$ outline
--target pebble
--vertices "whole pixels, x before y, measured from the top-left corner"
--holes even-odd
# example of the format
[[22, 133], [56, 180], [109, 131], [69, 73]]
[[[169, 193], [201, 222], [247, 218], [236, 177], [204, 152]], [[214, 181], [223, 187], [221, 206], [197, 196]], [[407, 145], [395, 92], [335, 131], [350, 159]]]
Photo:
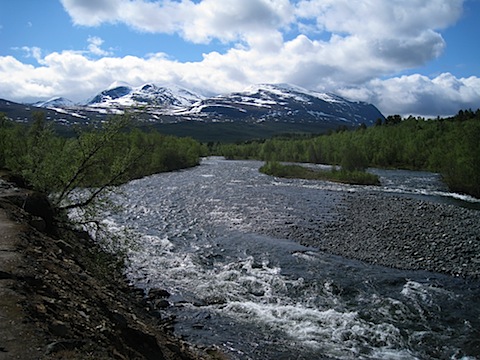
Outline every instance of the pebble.
[[303, 245], [314, 246], [331, 253], [395, 268], [406, 269], [418, 269], [445, 273], [456, 276], [479, 278], [480, 271], [480, 211], [447, 204], [436, 203], [423, 200], [379, 194], [350, 193], [344, 195], [343, 204], [337, 208], [338, 214], [333, 220], [327, 221], [319, 218], [315, 223], [316, 229], [312, 231], [312, 221], [309, 222], [309, 231], [301, 227], [295, 231], [290, 231], [289, 238], [298, 239]]

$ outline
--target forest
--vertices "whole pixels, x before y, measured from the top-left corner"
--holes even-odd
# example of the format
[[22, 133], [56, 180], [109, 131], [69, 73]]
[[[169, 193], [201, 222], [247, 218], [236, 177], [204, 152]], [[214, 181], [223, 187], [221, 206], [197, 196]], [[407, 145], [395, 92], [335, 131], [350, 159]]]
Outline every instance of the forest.
[[0, 168], [6, 168], [23, 177], [33, 189], [53, 195], [54, 206], [60, 204], [78, 187], [96, 187], [101, 191], [107, 187], [155, 173], [180, 169], [197, 165], [203, 155], [220, 155], [230, 159], [256, 159], [270, 162], [287, 161], [331, 164], [355, 170], [370, 167], [426, 170], [440, 173], [451, 190], [480, 198], [480, 109], [475, 112], [471, 110], [461, 110], [454, 117], [429, 120], [418, 117], [403, 118], [398, 115], [389, 116], [383, 121], [379, 119], [373, 127], [360, 126], [355, 130], [339, 129], [323, 135], [299, 135], [279, 136], [265, 140], [248, 141], [239, 143], [210, 143], [208, 146], [190, 138], [182, 138], [161, 134], [152, 129], [140, 130], [129, 116], [117, 116], [95, 126], [74, 129], [74, 136], [59, 135], [41, 112], [32, 114], [33, 120], [30, 125], [14, 123], [0, 113]]
[[383, 121], [379, 119], [374, 126], [368, 128], [363, 125], [352, 131], [341, 129], [329, 134], [316, 136], [307, 135], [301, 136], [286, 136], [269, 139], [232, 144], [212, 144], [212, 152], [230, 159], [255, 159], [268, 161], [310, 162], [337, 165], [352, 163], [366, 167], [395, 168], [418, 170], [426, 170], [440, 173], [451, 191], [468, 194], [480, 198], [480, 108], [476, 111], [462, 109], [453, 117], [428, 120], [411, 116], [404, 118], [398, 115], [389, 116]]
[[45, 120], [45, 113], [38, 112], [32, 114], [33, 122], [29, 125], [15, 123], [0, 114], [0, 168], [7, 168], [14, 174], [22, 177], [32, 189], [50, 195], [53, 205], [58, 207], [67, 200], [75, 189], [85, 187], [95, 188], [90, 197], [78, 205], [85, 205], [107, 188], [133, 179], [160, 172], [176, 170], [197, 165], [201, 157], [206, 155], [206, 147], [193, 139], [162, 135], [154, 130], [143, 131], [134, 126], [133, 120], [128, 116], [117, 116], [91, 127], [75, 129], [74, 136], [63, 136], [55, 132], [51, 124]]

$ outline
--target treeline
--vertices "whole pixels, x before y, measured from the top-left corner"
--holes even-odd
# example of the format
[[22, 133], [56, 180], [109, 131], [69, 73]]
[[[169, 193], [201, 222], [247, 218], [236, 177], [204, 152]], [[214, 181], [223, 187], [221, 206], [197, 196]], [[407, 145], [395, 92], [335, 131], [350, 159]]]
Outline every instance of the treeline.
[[52, 195], [56, 206], [66, 199], [74, 189], [81, 187], [96, 187], [100, 191], [110, 186], [120, 184], [126, 181], [155, 173], [179, 169], [198, 165], [201, 156], [205, 155], [206, 148], [198, 142], [189, 138], [180, 138], [162, 135], [154, 131], [142, 131], [132, 126], [132, 120], [127, 116], [116, 116], [104, 123], [88, 129], [77, 129], [73, 137], [59, 136], [45, 120], [43, 112], [33, 113], [33, 123], [28, 126], [15, 123], [0, 114], [0, 168], [6, 168], [23, 177], [34, 189]]
[[354, 131], [340, 131], [326, 135], [293, 139], [285, 138], [275, 138], [263, 141], [255, 141], [238, 144], [219, 144], [212, 150], [217, 154], [232, 159], [238, 158], [271, 161], [309, 162], [364, 167], [398, 168], [418, 170], [427, 170], [441, 173], [445, 181], [452, 191], [470, 194], [480, 198], [480, 109], [476, 111], [462, 110], [455, 117], [430, 120], [418, 117], [403, 118], [398, 115], [388, 117], [383, 121], [379, 120], [374, 127], [360, 127]]

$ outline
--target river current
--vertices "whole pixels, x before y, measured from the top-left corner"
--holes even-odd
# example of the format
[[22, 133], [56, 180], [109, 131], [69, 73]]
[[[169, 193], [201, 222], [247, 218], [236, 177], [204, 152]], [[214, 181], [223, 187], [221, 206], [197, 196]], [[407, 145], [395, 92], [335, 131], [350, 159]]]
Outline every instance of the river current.
[[121, 207], [104, 214], [104, 220], [115, 233], [127, 227], [135, 235], [136, 243], [130, 251], [127, 275], [131, 282], [147, 292], [156, 287], [171, 292], [170, 306], [162, 312], [162, 316], [176, 315], [175, 333], [192, 343], [217, 346], [234, 359], [480, 359], [480, 283], [428, 272], [396, 270], [330, 255], [281, 237], [269, 235], [269, 228], [279, 229], [312, 219], [335, 220], [344, 192], [377, 192], [424, 198], [430, 201], [450, 202], [458, 206], [478, 207], [478, 202], [447, 191], [437, 174], [416, 172], [372, 170], [380, 175], [383, 186], [374, 188], [333, 184], [329, 182], [280, 179], [260, 174], [257, 170], [263, 163], [252, 161], [227, 161], [220, 158], [207, 158], [196, 168], [146, 177], [124, 185], [113, 200]]

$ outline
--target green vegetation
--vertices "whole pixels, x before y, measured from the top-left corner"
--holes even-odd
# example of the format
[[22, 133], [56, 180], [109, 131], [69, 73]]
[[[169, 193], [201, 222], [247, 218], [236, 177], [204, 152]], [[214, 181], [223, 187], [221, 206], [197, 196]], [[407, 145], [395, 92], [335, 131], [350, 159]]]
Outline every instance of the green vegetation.
[[[95, 187], [99, 193], [111, 186], [136, 178], [159, 172], [180, 169], [198, 164], [199, 157], [206, 154], [206, 147], [195, 140], [164, 135], [154, 131], [142, 131], [132, 126], [132, 121], [126, 116], [114, 117], [105, 123], [88, 129], [76, 130], [72, 137], [59, 136], [45, 119], [43, 113], [33, 113], [33, 124], [29, 126], [13, 123], [0, 113], [0, 167], [5, 167], [22, 176], [37, 190], [50, 193], [55, 205], [64, 204], [74, 189], [81, 187]], [[451, 190], [480, 197], [480, 111], [462, 110], [456, 116], [444, 119], [428, 120], [416, 117], [401, 118], [397, 115], [388, 117], [369, 128], [362, 126], [354, 131], [341, 130], [318, 136], [309, 135], [279, 136], [267, 140], [249, 141], [235, 144], [209, 143], [210, 154], [222, 155], [230, 159], [257, 159], [267, 161], [304, 162], [331, 164], [342, 168], [338, 175], [348, 172], [361, 172], [368, 167], [400, 168], [440, 172]], [[222, 133], [228, 124], [223, 124], [216, 129]], [[92, 200], [88, 198], [74, 205], [81, 205]], [[248, 132], [256, 130], [248, 127]]]
[[397, 115], [387, 117], [384, 122], [380, 121], [374, 126], [369, 128], [361, 127], [354, 131], [339, 131], [330, 134], [313, 137], [304, 136], [295, 138], [279, 137], [261, 141], [251, 141], [239, 144], [215, 144], [212, 148], [212, 152], [230, 159], [257, 159], [267, 161], [280, 161], [321, 163], [344, 166], [346, 170], [357, 166], [361, 169], [366, 167], [395, 168], [432, 171], [441, 173], [446, 183], [452, 191], [469, 194], [480, 198], [480, 109], [475, 112], [470, 110], [460, 111], [456, 116], [444, 119], [428, 120], [417, 117], [409, 117], [404, 119]]
[[298, 178], [310, 180], [322, 180], [345, 183], [357, 185], [380, 185], [379, 178], [375, 175], [362, 171], [355, 170], [351, 171], [340, 170], [334, 169], [330, 171], [316, 170], [299, 165], [285, 165], [275, 161], [266, 162], [266, 164], [260, 168], [260, 172], [268, 175], [286, 178]]
[[186, 136], [191, 137], [203, 143], [215, 142], [226, 143], [232, 143], [240, 141], [248, 141], [254, 139], [258, 139], [269, 138], [283, 134], [315, 134], [326, 133], [335, 129], [334, 127], [328, 124], [316, 123], [310, 123], [278, 122], [269, 121], [256, 123], [240, 121], [222, 122], [181, 121], [183, 122], [154, 124], [153, 127], [163, 134], [168, 134], [178, 136]]
[[[64, 209], [89, 205], [93, 201], [108, 188], [130, 180], [155, 173], [180, 169], [197, 165], [201, 156], [205, 154], [206, 148], [195, 140], [162, 135], [154, 131], [146, 132], [132, 127], [132, 120], [127, 116], [113, 117], [106, 122], [88, 129], [77, 129], [73, 137], [58, 136], [52, 129], [51, 124], [46, 122], [43, 112], [33, 113], [33, 122], [30, 126], [20, 125], [9, 121], [4, 115], [0, 115], [0, 168], [8, 168], [15, 174], [22, 176], [34, 189], [49, 195], [55, 207]], [[73, 199], [72, 194], [76, 188], [91, 188], [87, 196]]]

